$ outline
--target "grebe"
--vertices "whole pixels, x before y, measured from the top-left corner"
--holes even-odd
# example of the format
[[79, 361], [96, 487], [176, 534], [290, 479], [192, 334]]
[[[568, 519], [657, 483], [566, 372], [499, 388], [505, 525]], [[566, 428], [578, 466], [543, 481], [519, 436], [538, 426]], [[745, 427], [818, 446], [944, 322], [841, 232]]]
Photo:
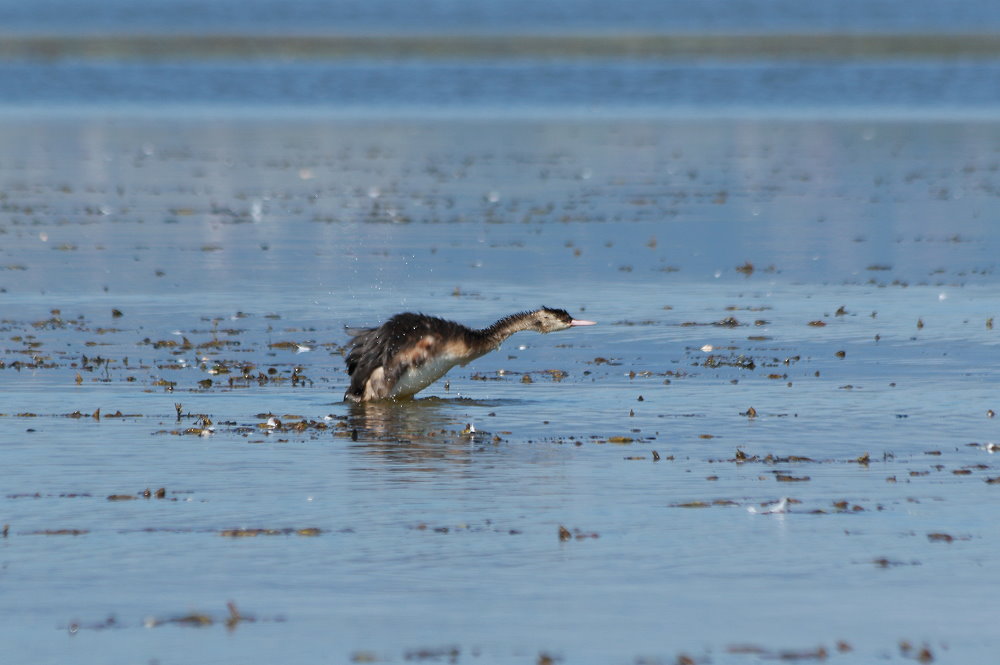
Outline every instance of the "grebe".
[[516, 332], [530, 330], [546, 333], [578, 326], [595, 325], [593, 321], [573, 319], [564, 309], [543, 308], [506, 316], [485, 329], [473, 329], [452, 321], [411, 312], [397, 314], [377, 328], [361, 329], [347, 329], [352, 338], [346, 361], [351, 384], [344, 397], [345, 401], [365, 402], [379, 400], [409, 398], [438, 379], [456, 365], [463, 365], [491, 351], [498, 349], [503, 341]]

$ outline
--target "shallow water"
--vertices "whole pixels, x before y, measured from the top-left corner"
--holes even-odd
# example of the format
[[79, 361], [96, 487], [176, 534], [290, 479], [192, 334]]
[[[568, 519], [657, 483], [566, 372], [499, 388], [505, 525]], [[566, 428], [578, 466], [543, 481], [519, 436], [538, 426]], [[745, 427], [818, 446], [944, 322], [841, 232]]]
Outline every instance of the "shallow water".
[[[164, 42], [166, 53], [151, 57], [126, 51], [121, 58], [87, 57], [87, 47], [59, 58], [11, 58], [0, 69], [0, 86], [6, 89], [0, 108], [34, 115], [67, 109], [77, 118], [82, 107], [100, 115], [120, 113], [122, 107], [141, 113], [205, 114], [219, 114], [220, 106], [228, 116], [266, 112], [312, 114], [325, 118], [342, 113], [354, 117], [444, 115], [449, 118], [526, 116], [530, 118], [599, 117], [632, 113], [660, 119], [665, 113], [698, 118], [707, 114], [827, 117], [833, 113], [868, 119], [888, 114], [894, 119], [912, 114], [952, 117], [958, 112], [993, 119], [1000, 102], [997, 80], [1000, 68], [995, 46], [981, 58], [968, 55], [941, 58], [931, 39], [926, 52], [899, 57], [814, 57], [800, 53], [802, 46], [775, 41], [759, 53], [698, 54], [668, 58], [630, 57], [627, 47], [607, 39], [598, 45], [625, 51], [609, 57], [584, 57], [576, 50], [542, 56], [531, 51], [497, 58], [461, 49], [451, 56], [434, 52], [435, 40], [419, 46], [432, 51], [407, 58], [376, 52], [310, 58], [293, 49], [283, 57], [279, 41], [268, 59], [240, 51], [196, 57], [184, 52], [185, 43]], [[95, 38], [88, 48], [101, 49], [102, 41]], [[839, 49], [855, 48], [848, 42]]]
[[[998, 241], [994, 218], [1000, 139], [996, 123], [647, 119], [561, 120], [141, 119], [10, 117], [0, 129], [1, 440], [3, 445], [0, 633], [12, 662], [56, 663], [368, 661], [537, 662], [748, 662], [776, 658], [906, 662], [926, 649], [935, 662], [987, 662], [1000, 644], [993, 620], [996, 476], [995, 371]], [[342, 326], [372, 324], [407, 308], [478, 324], [539, 304], [564, 307], [601, 325], [547, 336], [524, 333], [403, 405], [359, 407], [343, 404]], [[793, 499], [786, 513], [765, 512], [784, 496]]]

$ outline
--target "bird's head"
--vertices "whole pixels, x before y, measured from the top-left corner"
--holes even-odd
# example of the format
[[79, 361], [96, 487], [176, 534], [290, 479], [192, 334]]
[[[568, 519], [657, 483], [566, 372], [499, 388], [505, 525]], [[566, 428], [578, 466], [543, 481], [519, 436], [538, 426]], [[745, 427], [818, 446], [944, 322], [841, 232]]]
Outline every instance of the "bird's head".
[[530, 314], [530, 329], [543, 333], [547, 333], [566, 329], [570, 327], [596, 325], [595, 321], [581, 320], [573, 319], [566, 310], [543, 307]]

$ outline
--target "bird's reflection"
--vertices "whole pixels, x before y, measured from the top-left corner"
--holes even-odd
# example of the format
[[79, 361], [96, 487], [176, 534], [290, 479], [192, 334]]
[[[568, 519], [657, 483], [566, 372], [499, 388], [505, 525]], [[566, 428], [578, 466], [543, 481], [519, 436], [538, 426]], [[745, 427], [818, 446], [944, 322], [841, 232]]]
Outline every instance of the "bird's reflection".
[[501, 440], [491, 433], [478, 428], [474, 422], [475, 414], [468, 414], [467, 406], [486, 415], [488, 407], [497, 406], [498, 402], [488, 402], [458, 398], [446, 399], [428, 396], [428, 398], [400, 401], [349, 403], [346, 422], [352, 441], [367, 453], [378, 456], [387, 462], [405, 464], [412, 470], [413, 466], [437, 470], [442, 460], [457, 465], [467, 464], [471, 453], [486, 446], [491, 446]]

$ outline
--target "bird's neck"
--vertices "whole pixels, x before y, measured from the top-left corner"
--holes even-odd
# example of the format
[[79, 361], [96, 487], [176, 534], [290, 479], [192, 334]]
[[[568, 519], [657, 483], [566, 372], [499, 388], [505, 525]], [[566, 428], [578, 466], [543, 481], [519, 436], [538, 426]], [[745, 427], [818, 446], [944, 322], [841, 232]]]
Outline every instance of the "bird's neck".
[[532, 328], [531, 317], [532, 312], [523, 312], [501, 318], [489, 327], [476, 331], [477, 335], [484, 347], [488, 350], [496, 349], [509, 337], [515, 333]]

